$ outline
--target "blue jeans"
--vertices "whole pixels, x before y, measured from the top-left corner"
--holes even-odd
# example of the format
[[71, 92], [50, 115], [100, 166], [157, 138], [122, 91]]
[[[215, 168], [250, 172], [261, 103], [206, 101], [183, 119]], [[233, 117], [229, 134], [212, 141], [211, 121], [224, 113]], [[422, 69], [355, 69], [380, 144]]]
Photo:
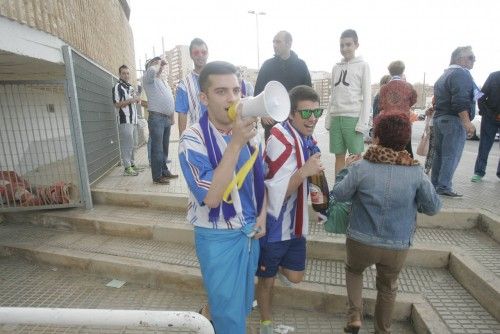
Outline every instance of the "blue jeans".
[[[489, 153], [494, 142], [494, 139], [497, 132], [500, 131], [500, 124], [498, 124], [492, 116], [486, 114], [482, 116], [479, 147], [478, 154], [475, 165], [474, 169], [474, 173], [481, 176], [484, 176], [486, 171], [487, 161]], [[500, 160], [499, 158], [496, 174], [500, 178]]]
[[148, 120], [148, 125], [151, 142], [151, 168], [153, 181], [160, 179], [160, 177], [169, 171], [166, 165], [166, 157], [168, 156], [171, 122], [169, 116], [154, 112], [150, 112]]
[[455, 171], [461, 158], [466, 139], [466, 132], [459, 117], [458, 116], [444, 115], [434, 119], [434, 125], [433, 127], [435, 143], [435, 152], [432, 167], [431, 181], [437, 192], [452, 191], [452, 180]]

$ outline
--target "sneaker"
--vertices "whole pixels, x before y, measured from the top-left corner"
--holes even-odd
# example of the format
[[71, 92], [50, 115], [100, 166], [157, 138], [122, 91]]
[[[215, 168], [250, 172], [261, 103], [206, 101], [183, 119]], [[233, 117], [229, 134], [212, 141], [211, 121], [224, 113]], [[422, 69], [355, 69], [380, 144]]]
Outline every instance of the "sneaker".
[[137, 172], [141, 172], [145, 170], [145, 168], [144, 167], [140, 167], [133, 164], [130, 166]]
[[477, 174], [476, 174], [472, 176], [471, 181], [472, 182], [478, 182], [482, 181], [482, 179], [483, 177]]
[[274, 331], [272, 322], [268, 320], [266, 321], [261, 321], [260, 325], [259, 334], [273, 334]]
[[126, 168], [125, 168], [124, 172], [124, 176], [137, 176], [138, 174], [137, 170], [136, 172], [132, 167], [128, 167]]
[[162, 176], [168, 179], [171, 179], [178, 178], [178, 175], [174, 174], [173, 174], [168, 170], [165, 172], [164, 172]]
[[163, 176], [156, 180], [153, 180], [153, 183], [156, 184], [165, 184], [163, 185], [169, 184], [169, 179], [165, 177], [163, 177]]
[[438, 191], [437, 193], [442, 196], [448, 197], [451, 198], [461, 198], [464, 196], [461, 194], [457, 193], [453, 191]]

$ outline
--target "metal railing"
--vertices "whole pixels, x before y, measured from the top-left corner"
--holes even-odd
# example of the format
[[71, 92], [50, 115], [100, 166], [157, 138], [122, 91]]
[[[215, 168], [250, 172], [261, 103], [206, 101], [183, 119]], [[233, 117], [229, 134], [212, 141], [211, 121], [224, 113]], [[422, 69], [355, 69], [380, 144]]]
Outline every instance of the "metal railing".
[[0, 307], [0, 324], [52, 325], [73, 326], [96, 326], [109, 327], [126, 326], [142, 328], [163, 330], [174, 329], [186, 329], [201, 334], [214, 334], [214, 330], [210, 322], [204, 317], [196, 312], [176, 311], [123, 310], [105, 309], [77, 309], [55, 308], [35, 308], [13, 307]]

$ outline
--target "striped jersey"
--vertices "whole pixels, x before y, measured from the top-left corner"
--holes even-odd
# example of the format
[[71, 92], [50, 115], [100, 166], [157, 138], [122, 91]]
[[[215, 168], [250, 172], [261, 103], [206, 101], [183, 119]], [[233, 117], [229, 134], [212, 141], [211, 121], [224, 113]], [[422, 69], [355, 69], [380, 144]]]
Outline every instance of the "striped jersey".
[[[264, 155], [265, 163], [265, 183], [268, 196], [266, 228], [266, 238], [268, 242], [274, 242], [292, 239], [296, 237], [295, 228], [297, 221], [298, 214], [302, 220], [302, 227], [301, 231], [303, 236], [308, 235], [308, 207], [307, 203], [308, 195], [308, 182], [306, 178], [303, 183], [301, 199], [302, 197], [302, 212], [297, 212], [298, 208], [298, 195], [301, 188], [294, 192], [287, 198], [285, 197], [289, 182], [294, 173], [305, 163], [304, 145], [302, 137], [287, 120], [285, 122], [276, 124], [271, 130], [271, 134], [267, 141]], [[295, 144], [295, 138], [297, 139], [298, 145]], [[300, 162], [297, 161], [297, 157], [300, 157]]]
[[[179, 144], [179, 158], [181, 169], [189, 189], [189, 200], [187, 218], [189, 222], [196, 226], [200, 227], [218, 229], [238, 229], [249, 223], [253, 223], [258, 215], [254, 188], [254, 180], [253, 173], [249, 173], [245, 179], [242, 186], [238, 191], [239, 199], [232, 195], [233, 203], [237, 215], [226, 222], [221, 209], [219, 217], [215, 223], [209, 222], [209, 216], [210, 208], [206, 206], [203, 202], [207, 194], [212, 182], [214, 171], [208, 156], [207, 149], [202, 131], [199, 122], [186, 129], [181, 137]], [[248, 146], [244, 146], [241, 151], [236, 166], [236, 172], [249, 160], [251, 154]], [[223, 134], [217, 137], [218, 144], [223, 155], [224, 149], [231, 138], [230, 134]], [[259, 156], [255, 163], [263, 164], [262, 156]], [[252, 143], [258, 145], [258, 135]], [[218, 131], [210, 122], [209, 125], [214, 131]]]
[[[124, 101], [135, 97], [135, 91], [133, 86], [126, 82], [120, 79], [119, 81], [113, 88], [112, 97], [113, 95], [113, 103]], [[136, 103], [132, 103], [121, 108], [116, 108], [119, 118], [119, 124], [137, 124], [138, 119], [137, 114]]]
[[206, 106], [200, 102], [199, 96], [200, 92], [199, 75], [193, 71], [179, 82], [176, 90], [175, 107], [176, 112], [180, 113], [187, 114], [188, 124], [189, 125], [197, 123], [201, 117], [207, 110]]

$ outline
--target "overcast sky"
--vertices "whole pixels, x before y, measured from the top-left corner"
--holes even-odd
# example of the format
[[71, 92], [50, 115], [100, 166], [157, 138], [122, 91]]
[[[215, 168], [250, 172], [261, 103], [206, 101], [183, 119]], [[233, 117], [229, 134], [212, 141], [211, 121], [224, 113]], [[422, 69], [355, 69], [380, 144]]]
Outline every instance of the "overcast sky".
[[423, 82], [424, 71], [427, 83], [433, 84], [449, 63], [451, 52], [458, 46], [471, 45], [477, 60], [472, 73], [478, 85], [482, 85], [490, 72], [500, 70], [500, 0], [480, 0], [470, 1], [448, 0], [380, 0], [376, 1], [292, 0], [227, 0], [201, 1], [131, 0], [131, 15], [130, 22], [134, 33], [136, 64], [144, 64], [145, 53], [150, 59], [154, 47], [157, 55], [161, 53], [163, 35], [166, 51], [179, 44], [188, 45], [192, 38], [199, 37], [205, 40], [209, 48], [209, 60], [224, 60], [253, 68], [257, 68], [257, 44], [255, 15], [249, 14], [249, 10], [267, 13], [259, 17], [260, 63], [273, 56], [272, 39], [278, 30], [288, 30], [293, 36], [292, 48], [307, 64], [310, 70], [331, 72], [332, 66], [340, 60], [339, 37], [343, 30], [353, 28], [358, 32], [360, 46], [357, 53], [370, 63], [373, 84], [387, 72], [387, 66], [391, 61], [399, 59], [405, 62], [408, 82]]

